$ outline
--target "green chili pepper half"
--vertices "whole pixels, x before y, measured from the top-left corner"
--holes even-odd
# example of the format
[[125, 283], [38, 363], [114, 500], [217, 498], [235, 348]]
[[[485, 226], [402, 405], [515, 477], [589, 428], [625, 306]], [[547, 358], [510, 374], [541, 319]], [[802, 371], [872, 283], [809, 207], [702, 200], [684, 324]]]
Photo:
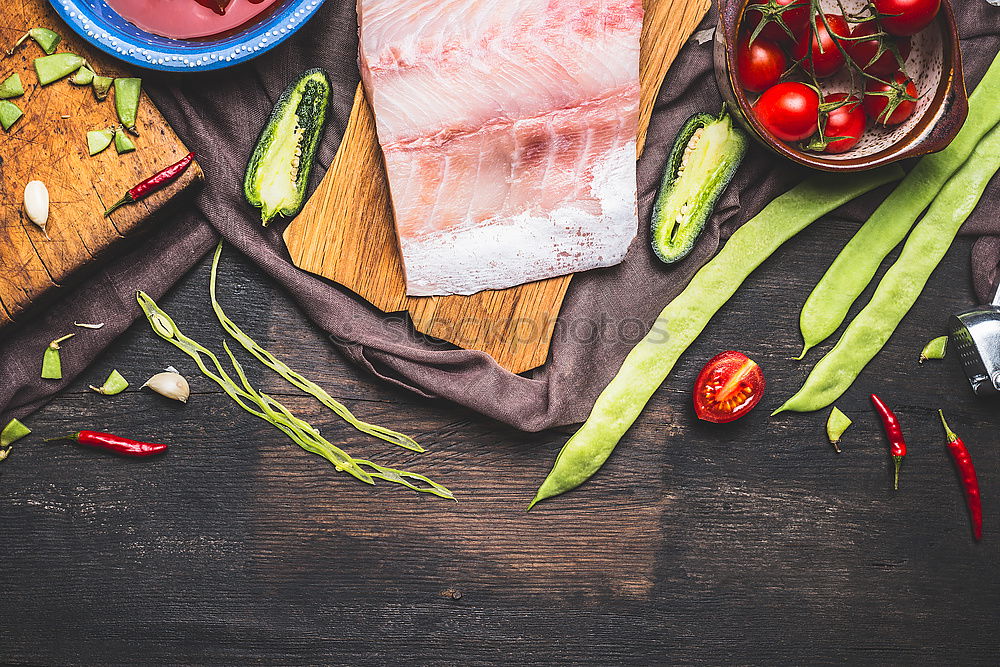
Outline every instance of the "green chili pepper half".
[[666, 378], [681, 355], [703, 330], [717, 311], [725, 304], [749, 275], [780, 246], [820, 217], [870, 190], [901, 178], [904, 173], [898, 166], [858, 174], [813, 176], [774, 200], [757, 215], [737, 230], [719, 253], [699, 270], [686, 289], [661, 312], [647, 335], [630, 352], [619, 371], [598, 398], [587, 420], [564, 446], [528, 509], [540, 501], [573, 489], [590, 477], [600, 468], [656, 390]]
[[833, 334], [844, 321], [851, 306], [870, 283], [885, 257], [903, 240], [915, 221], [931, 202], [947, 181], [967, 159], [985, 133], [1000, 122], [1000, 53], [998, 55], [969, 100], [969, 116], [956, 138], [942, 151], [922, 158], [841, 251], [809, 296], [800, 314], [800, 328], [804, 343], [801, 359], [807, 351]]
[[949, 249], [962, 224], [976, 206], [989, 182], [1000, 167], [1000, 124], [979, 144], [968, 160], [948, 182], [935, 199], [924, 218], [915, 226], [896, 261], [883, 276], [870, 302], [847, 327], [838, 343], [815, 366], [800, 390], [775, 412], [790, 411], [805, 412], [818, 410], [831, 404], [847, 390], [870, 360], [882, 349], [922, 291], [931, 274]]

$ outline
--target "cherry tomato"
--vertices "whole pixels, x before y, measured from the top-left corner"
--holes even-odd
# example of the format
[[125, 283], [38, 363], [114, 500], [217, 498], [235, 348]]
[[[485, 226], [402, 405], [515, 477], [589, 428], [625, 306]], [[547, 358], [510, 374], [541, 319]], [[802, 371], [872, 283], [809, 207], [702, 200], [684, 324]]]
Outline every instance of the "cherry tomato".
[[[803, 66], [821, 78], [832, 75], [844, 65], [845, 60], [837, 42], [846, 47], [847, 41], [840, 42], [840, 38], [850, 37], [850, 27], [845, 19], [840, 14], [825, 14], [826, 24], [821, 16], [816, 16], [816, 35], [808, 27], [798, 33], [798, 37], [792, 48], [792, 56], [794, 60], [801, 61]], [[811, 52], [811, 60], [807, 57]], [[829, 23], [830, 31], [826, 30]]]
[[788, 65], [786, 56], [779, 46], [773, 42], [759, 37], [750, 44], [745, 36], [737, 46], [737, 68], [741, 84], [748, 90], [755, 92], [760, 92], [778, 83], [782, 74], [786, 69]]
[[901, 72], [897, 72], [887, 85], [872, 79], [866, 86], [863, 107], [866, 113], [873, 121], [885, 126], [899, 125], [912, 115], [916, 105], [916, 101], [904, 99], [903, 94], [912, 98], [917, 98], [917, 92], [914, 81]]
[[726, 351], [712, 358], [701, 371], [694, 386], [693, 401], [696, 414], [702, 420], [717, 423], [731, 422], [745, 415], [759, 402], [764, 392], [766, 384], [763, 374], [759, 366], [745, 355], [735, 351]]
[[[885, 78], [900, 70], [900, 64], [892, 50], [893, 45], [898, 52], [900, 59], [905, 62], [911, 50], [911, 41], [909, 37], [891, 37], [884, 35], [865, 40], [859, 38], [875, 35], [880, 32], [878, 26], [870, 21], [856, 24], [851, 31], [851, 40], [844, 45], [855, 63], [866, 72], [874, 76]], [[881, 55], [878, 55], [881, 47], [883, 49]]]
[[914, 35], [929, 25], [937, 15], [940, 8], [940, 0], [874, 0], [874, 6], [880, 17], [880, 21], [887, 31], [895, 35], [904, 36]]
[[804, 84], [796, 82], [783, 82], [769, 88], [760, 97], [754, 105], [755, 114], [762, 125], [774, 136], [784, 141], [798, 141], [809, 137], [817, 130], [819, 97], [814, 89]]
[[828, 112], [824, 132], [824, 137], [845, 137], [831, 142], [826, 145], [824, 152], [834, 154], [846, 152], [855, 146], [859, 141], [865, 130], [867, 121], [861, 102], [858, 97], [844, 93], [830, 94], [824, 98], [824, 103], [846, 101], [845, 104]]
[[[810, 13], [810, 5], [809, 0], [754, 0], [747, 7], [745, 11], [746, 24], [749, 29], [749, 34], [753, 34], [762, 21], [764, 24], [757, 36], [776, 42], [792, 42], [796, 36], [808, 25]], [[788, 27], [787, 31], [782, 27], [782, 23]]]

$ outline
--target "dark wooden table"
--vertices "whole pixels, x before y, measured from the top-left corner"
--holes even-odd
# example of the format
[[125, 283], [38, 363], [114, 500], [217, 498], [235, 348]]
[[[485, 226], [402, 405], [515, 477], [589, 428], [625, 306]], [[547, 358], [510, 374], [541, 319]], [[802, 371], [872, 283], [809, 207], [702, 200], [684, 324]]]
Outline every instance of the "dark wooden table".
[[[838, 456], [824, 440], [822, 414], [768, 418], [768, 411], [798, 386], [810, 367], [790, 360], [798, 352], [797, 309], [854, 225], [825, 221], [806, 231], [758, 270], [682, 361], [604, 469], [585, 487], [524, 514], [524, 508], [570, 430], [525, 435], [444, 402], [420, 399], [378, 383], [344, 361], [321, 334], [255, 268], [228, 252], [222, 293], [232, 316], [269, 347], [314, 378], [365, 418], [412, 434], [430, 450], [419, 456], [364, 437], [254, 364], [253, 381], [290, 404], [350, 452], [426, 472], [461, 495], [456, 504], [384, 484], [371, 488], [352, 480], [238, 408], [180, 354], [138, 323], [67, 392], [29, 420], [37, 435], [18, 444], [0, 470], [0, 662], [9, 663], [538, 663], [755, 663], [996, 663], [1000, 644], [1000, 461], [997, 402], [975, 401], [954, 358], [919, 366], [916, 357], [925, 340], [942, 332], [946, 314], [971, 305], [967, 239], [957, 243], [894, 338], [839, 404], [855, 421]], [[763, 365], [771, 388], [761, 407], [741, 422], [720, 427], [695, 421], [689, 389], [700, 366], [717, 351], [741, 348]], [[969, 444], [981, 475], [986, 519], [984, 543], [973, 544], [962, 497], [934, 411], [941, 406]], [[43, 444], [43, 438], [84, 427], [123, 432], [173, 444], [169, 455], [157, 460], [125, 460], [63, 444]], [[207, 305], [207, 260], [162, 302], [192, 336], [220, 351], [222, 337]], [[892, 493], [886, 443], [866, 397], [874, 389], [896, 408], [911, 442], [898, 493]], [[170, 363], [190, 377], [194, 394], [186, 407], [137, 388], [148, 376]], [[86, 391], [113, 368], [121, 369], [134, 388], [108, 399]]]

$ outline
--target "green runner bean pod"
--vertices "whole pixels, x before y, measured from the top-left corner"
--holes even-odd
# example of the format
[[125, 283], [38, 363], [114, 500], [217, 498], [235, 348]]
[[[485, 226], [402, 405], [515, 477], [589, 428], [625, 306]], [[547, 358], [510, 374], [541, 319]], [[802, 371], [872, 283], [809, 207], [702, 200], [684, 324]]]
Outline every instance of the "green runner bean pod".
[[826, 339], [843, 323], [851, 306], [872, 280], [885, 257], [903, 240], [915, 221], [956, 170], [964, 163], [984, 134], [1000, 121], [1000, 54], [999, 54], [970, 98], [968, 119], [952, 143], [944, 150], [921, 159], [841, 251], [809, 296], [800, 313], [800, 328], [804, 344], [799, 360], [814, 346]]
[[757, 215], [737, 230], [718, 254], [698, 271], [685, 290], [664, 308], [645, 337], [630, 352], [619, 371], [598, 398], [587, 420], [564, 446], [528, 509], [540, 501], [573, 489], [591, 476], [598, 470], [670, 372], [678, 359], [750, 274], [785, 242], [820, 217], [864, 193], [902, 177], [903, 173], [899, 167], [889, 167], [869, 172], [834, 176], [826, 174], [813, 176], [772, 201]]
[[899, 257], [882, 278], [870, 302], [852, 321], [834, 348], [817, 363], [800, 390], [775, 412], [790, 411], [806, 412], [818, 410], [831, 404], [847, 390], [870, 360], [880, 351], [919, 296], [931, 274], [949, 249], [962, 224], [978, 203], [987, 185], [1000, 166], [1000, 124], [987, 134], [966, 163], [945, 185], [922, 220], [914, 227]]

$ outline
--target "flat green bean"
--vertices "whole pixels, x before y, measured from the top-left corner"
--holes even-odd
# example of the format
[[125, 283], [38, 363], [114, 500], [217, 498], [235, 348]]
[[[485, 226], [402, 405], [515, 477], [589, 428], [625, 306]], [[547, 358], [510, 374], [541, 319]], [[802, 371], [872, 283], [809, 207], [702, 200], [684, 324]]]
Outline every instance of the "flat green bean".
[[831, 404], [847, 390], [870, 360], [881, 350], [920, 294], [930, 276], [950, 247], [962, 224], [978, 203], [988, 183], [1000, 167], [1000, 124], [987, 134], [964, 165], [949, 180], [935, 199], [925, 216], [914, 228], [906, 242], [899, 257], [882, 278], [870, 302], [851, 322], [836, 345], [815, 366], [800, 390], [775, 412], [790, 411], [806, 412], [818, 410]]
[[760, 213], [737, 230], [718, 254], [698, 271], [685, 290], [663, 309], [647, 335], [630, 352], [619, 371], [598, 398], [587, 420], [562, 448], [551, 471], [538, 490], [528, 509], [540, 501], [573, 489], [597, 472], [638, 416], [652, 395], [667, 377], [678, 359], [750, 274], [781, 245], [820, 217], [864, 193], [902, 177], [903, 171], [897, 166], [860, 174], [813, 176], [772, 201]]
[[885, 257], [903, 240], [915, 221], [931, 202], [951, 175], [966, 161], [981, 138], [1000, 121], [1000, 53], [971, 96], [969, 117], [951, 144], [942, 151], [922, 158], [840, 252], [805, 302], [800, 315], [800, 329], [803, 339], [803, 348], [799, 360], [813, 347], [832, 335], [843, 322], [853, 304], [872, 280]]

